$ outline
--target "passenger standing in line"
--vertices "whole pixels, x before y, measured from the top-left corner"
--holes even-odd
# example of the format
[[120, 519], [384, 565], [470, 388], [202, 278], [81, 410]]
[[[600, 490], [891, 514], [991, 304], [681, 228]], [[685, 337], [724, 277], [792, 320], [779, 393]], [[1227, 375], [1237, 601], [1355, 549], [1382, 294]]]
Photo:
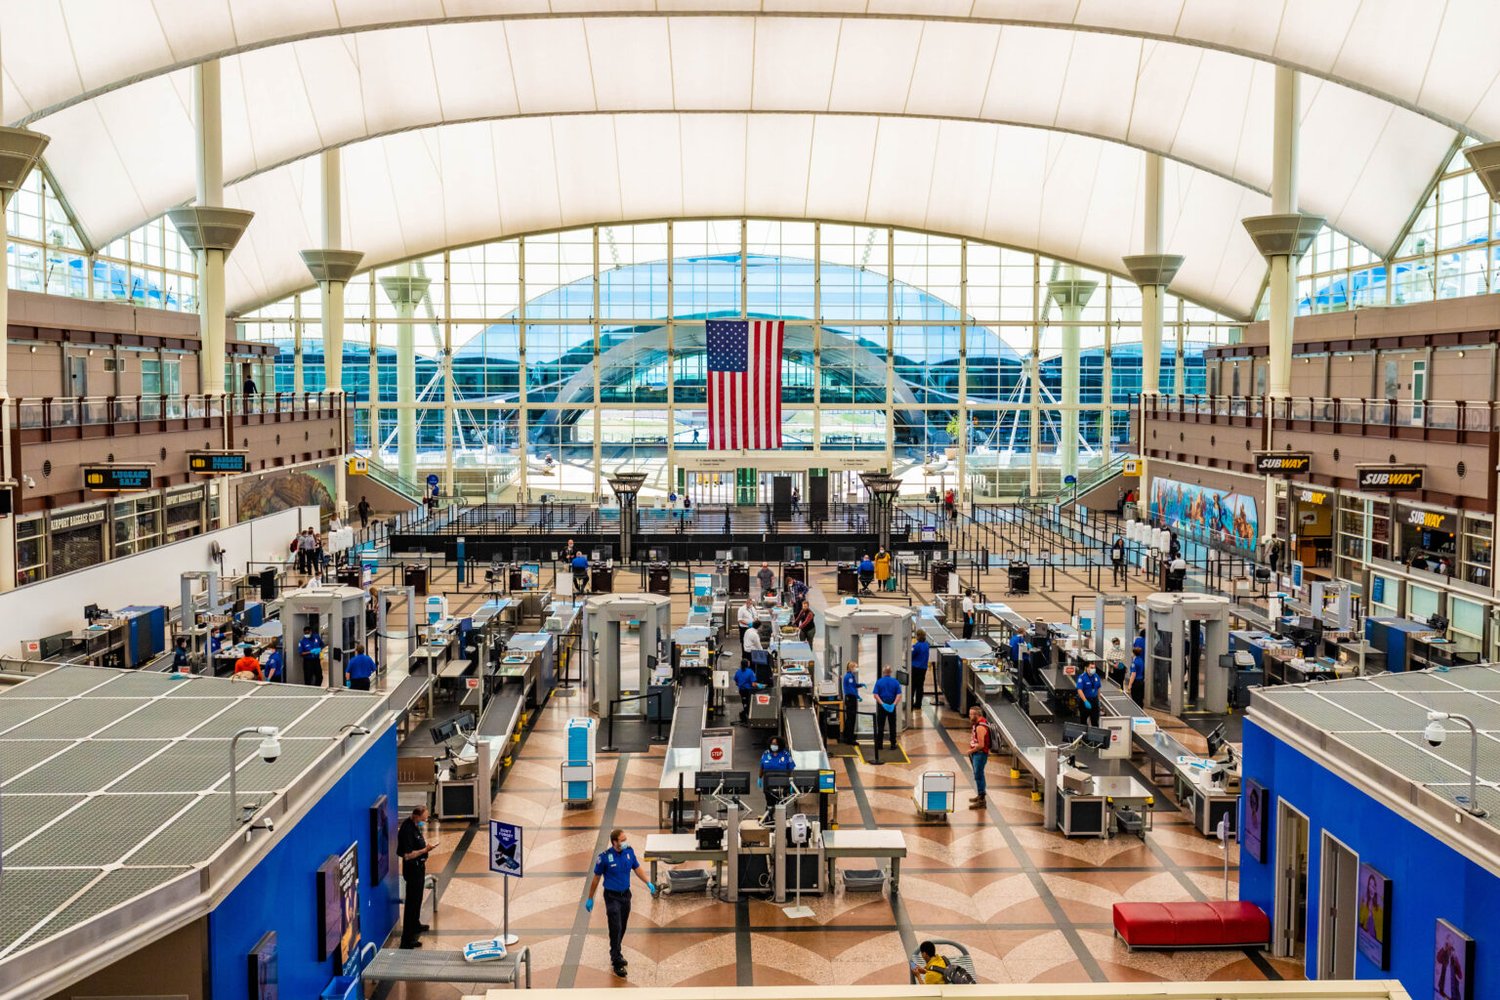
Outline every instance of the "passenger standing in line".
[[602, 879], [604, 883], [604, 896], [608, 926], [611, 966], [615, 975], [622, 978], [626, 976], [628, 963], [622, 953], [622, 941], [627, 930], [631, 909], [631, 894], [630, 877], [633, 873], [646, 887], [654, 898], [658, 888], [642, 873], [634, 852], [628, 845], [626, 832], [617, 828], [610, 832], [610, 846], [597, 857], [584, 908], [591, 913], [594, 906], [593, 895]]
[[304, 627], [303, 636], [298, 645], [298, 652], [301, 659], [303, 674], [303, 684], [311, 686], [323, 686], [323, 675], [321, 657], [323, 646], [321, 636], [309, 625]]
[[930, 657], [930, 646], [925, 630], [917, 628], [911, 652], [911, 684], [914, 710], [920, 711], [923, 700], [923, 693]]
[[1102, 682], [1097, 672], [1096, 664], [1091, 661], [1086, 664], [1083, 673], [1077, 676], [1075, 684], [1080, 702], [1080, 720], [1096, 728], [1100, 726], [1100, 715], [1099, 694]]
[[843, 723], [842, 742], [851, 746], [855, 745], [856, 723], [859, 702], [863, 700], [859, 690], [865, 685], [859, 681], [857, 662], [851, 660], [846, 665], [846, 671], [842, 676], [841, 689], [843, 701]]
[[763, 593], [773, 591], [774, 575], [767, 562], [763, 562], [761, 569], [757, 573], [757, 579]]
[[420, 922], [420, 910], [424, 893], [426, 858], [440, 844], [436, 839], [429, 845], [424, 836], [427, 808], [417, 805], [399, 827], [397, 849], [402, 862], [402, 873], [405, 891], [405, 898], [400, 948], [407, 949], [423, 947], [418, 935], [431, 928]]
[[1127, 666], [1127, 658], [1119, 636], [1111, 638], [1111, 646], [1106, 650], [1107, 676], [1123, 690], [1128, 691]]
[[311, 528], [307, 528], [298, 539], [298, 563], [297, 570], [305, 575], [310, 575], [314, 569], [314, 562], [317, 545], [317, 539]]
[[376, 661], [367, 654], [365, 646], [358, 643], [346, 666], [345, 675], [349, 682], [348, 686], [353, 690], [370, 691], [373, 677], [377, 669]]
[[903, 694], [901, 684], [894, 676], [892, 667], [886, 666], [882, 676], [876, 681], [873, 691], [877, 704], [875, 739], [875, 747], [879, 747], [882, 729], [889, 728], [889, 747], [893, 750], [897, 749], [897, 710]]
[[969, 800], [971, 807], [983, 807], [986, 802], [986, 786], [985, 769], [987, 764], [991, 742], [989, 723], [982, 709], [977, 705], [971, 705], [968, 713], [971, 724], [971, 737], [968, 750], [977, 794]]
[[887, 584], [891, 576], [891, 554], [882, 548], [874, 558], [874, 578], [877, 585], [876, 589], [883, 592], [888, 589]]
[[1113, 575], [1113, 584], [1118, 585], [1124, 584], [1125, 576], [1125, 542], [1122, 536], [1116, 535], [1111, 545], [1110, 553]]

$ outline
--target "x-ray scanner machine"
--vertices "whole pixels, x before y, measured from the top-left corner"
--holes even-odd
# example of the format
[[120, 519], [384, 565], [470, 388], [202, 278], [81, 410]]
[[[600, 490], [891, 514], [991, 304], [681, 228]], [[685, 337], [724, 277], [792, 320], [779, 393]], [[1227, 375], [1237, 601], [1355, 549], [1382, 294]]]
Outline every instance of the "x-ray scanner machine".
[[[1151, 594], [1143, 602], [1146, 614], [1146, 699], [1149, 706], [1181, 717], [1188, 700], [1188, 686], [1197, 683], [1201, 672], [1202, 703], [1197, 707], [1217, 714], [1227, 711], [1229, 677], [1219, 658], [1228, 652], [1228, 614], [1230, 599], [1223, 596], [1173, 592]], [[1191, 652], [1188, 647], [1192, 632], [1198, 627], [1202, 628], [1201, 648], [1197, 650], [1197, 670], [1193, 669]]]
[[[605, 594], [584, 601], [583, 635], [585, 656], [592, 676], [591, 707], [600, 719], [608, 719], [615, 710], [613, 702], [622, 697], [646, 694], [652, 683], [653, 671], [658, 662], [666, 663], [671, 625], [671, 598], [663, 595], [633, 594]], [[618, 712], [622, 717], [645, 717], [648, 708], [645, 699], [620, 704]]]

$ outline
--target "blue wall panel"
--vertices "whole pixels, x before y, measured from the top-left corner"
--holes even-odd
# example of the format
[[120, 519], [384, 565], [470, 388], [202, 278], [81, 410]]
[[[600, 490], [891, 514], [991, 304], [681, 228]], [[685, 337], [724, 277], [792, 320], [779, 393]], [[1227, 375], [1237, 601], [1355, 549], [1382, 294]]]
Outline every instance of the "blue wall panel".
[[380, 885], [370, 884], [371, 831], [370, 808], [384, 794], [391, 810], [397, 809], [396, 764], [397, 734], [390, 727], [328, 793], [292, 828], [276, 846], [209, 916], [212, 1000], [248, 1000], [247, 954], [268, 930], [277, 931], [280, 996], [288, 998], [317, 998], [336, 972], [333, 959], [318, 961], [318, 900], [315, 871], [329, 855], [340, 855], [352, 843], [358, 841], [362, 940], [382, 943], [396, 920], [399, 905], [398, 870], [394, 865]]
[[1500, 911], [1500, 879], [1293, 748], [1246, 719], [1244, 727], [1244, 775], [1263, 784], [1268, 789], [1269, 817], [1264, 864], [1241, 853], [1240, 896], [1274, 915], [1275, 848], [1279, 799], [1309, 817], [1308, 930], [1305, 952], [1308, 978], [1316, 978], [1322, 834], [1325, 830], [1392, 881], [1390, 968], [1383, 972], [1356, 951], [1357, 979], [1398, 978], [1415, 1000], [1433, 996], [1433, 961], [1437, 918], [1445, 919], [1476, 940], [1474, 998], [1500, 998], [1500, 930], [1494, 918]]

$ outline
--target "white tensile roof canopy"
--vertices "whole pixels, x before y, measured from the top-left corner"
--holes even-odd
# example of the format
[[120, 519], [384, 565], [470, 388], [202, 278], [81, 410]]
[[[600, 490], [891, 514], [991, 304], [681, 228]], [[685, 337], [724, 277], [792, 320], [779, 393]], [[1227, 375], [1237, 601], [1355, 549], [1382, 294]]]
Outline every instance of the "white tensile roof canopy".
[[1253, 311], [1266, 269], [1238, 220], [1268, 212], [1274, 65], [1303, 70], [1300, 206], [1379, 253], [1390, 251], [1461, 136], [1500, 137], [1500, 4], [1479, 0], [1416, 4], [1400, 0], [768, 0], [35, 0], [6, 4], [0, 27], [4, 119], [51, 135], [46, 161], [87, 242], [99, 247], [195, 195], [190, 67], [206, 58], [222, 59], [226, 202], [257, 214], [228, 265], [228, 308], [239, 312], [311, 284], [297, 251], [320, 245], [319, 151], [343, 146], [345, 246], [364, 251], [367, 267], [473, 241], [572, 226], [688, 216], [804, 217], [925, 229], [1017, 246], [1120, 274], [1122, 255], [1141, 252], [1140, 193], [1147, 151], [1167, 157], [1164, 250], [1186, 256], [1173, 290], [1237, 317]]

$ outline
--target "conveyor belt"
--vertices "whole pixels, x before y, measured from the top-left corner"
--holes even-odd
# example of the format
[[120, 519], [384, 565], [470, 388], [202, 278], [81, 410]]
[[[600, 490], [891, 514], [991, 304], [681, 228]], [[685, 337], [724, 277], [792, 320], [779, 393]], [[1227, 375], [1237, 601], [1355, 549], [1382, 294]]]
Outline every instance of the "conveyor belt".
[[430, 679], [424, 675], [408, 675], [390, 692], [387, 704], [389, 710], [399, 715], [406, 714], [427, 691]]
[[679, 685], [676, 694], [676, 699], [669, 739], [669, 748], [698, 748], [706, 721], [709, 687], [701, 683]]
[[981, 702], [992, 724], [999, 732], [1003, 740], [1009, 747], [1017, 763], [1030, 769], [1032, 765], [1023, 753], [1026, 748], [1046, 746], [1046, 742], [1038, 727], [1021, 706], [998, 693], [986, 698]]
[[1147, 714], [1117, 685], [1111, 681], [1106, 680], [1102, 683], [1099, 698], [1103, 715], [1133, 718]]
[[789, 749], [796, 751], [821, 751], [825, 750], [818, 724], [818, 709], [809, 707], [786, 708], [783, 712]]
[[524, 702], [525, 688], [523, 684], [518, 682], [507, 682], [502, 685], [497, 693], [488, 700], [483, 717], [479, 721], [477, 732], [480, 737], [496, 737], [507, 738], [515, 735]]

